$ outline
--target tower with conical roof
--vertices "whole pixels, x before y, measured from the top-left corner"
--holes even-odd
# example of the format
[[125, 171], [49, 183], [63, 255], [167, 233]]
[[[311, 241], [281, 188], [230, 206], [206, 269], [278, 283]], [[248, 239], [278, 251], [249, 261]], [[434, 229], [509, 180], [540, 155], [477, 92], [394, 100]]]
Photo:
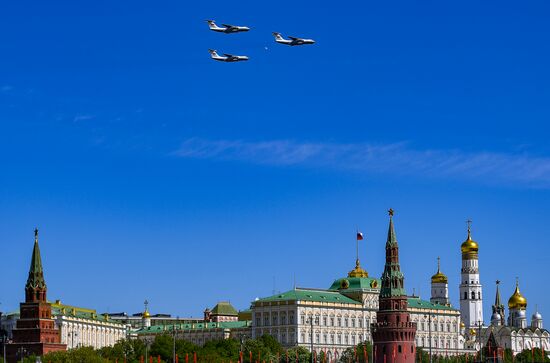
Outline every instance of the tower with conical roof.
[[478, 252], [479, 248], [477, 243], [471, 238], [471, 221], [468, 221], [467, 239], [461, 245], [462, 260], [461, 277], [461, 283], [459, 287], [460, 295], [460, 310], [462, 319], [466, 326], [468, 331], [472, 328], [478, 327], [478, 325], [483, 323], [482, 292], [482, 287], [479, 276]]
[[7, 345], [7, 359], [8, 363], [15, 362], [25, 356], [32, 355], [41, 356], [51, 351], [66, 350], [66, 345], [60, 343], [60, 331], [56, 326], [51, 314], [51, 306], [47, 301], [47, 288], [44, 277], [42, 263], [38, 241], [38, 229], [35, 229], [35, 238], [33, 250], [28, 277], [25, 287], [25, 302], [20, 304], [20, 317], [16, 323], [16, 327], [13, 331], [13, 342]]
[[492, 304], [492, 313], [491, 324], [494, 325], [505, 325], [505, 310], [504, 306], [501, 302], [501, 298], [499, 289], [500, 281], [496, 279], [496, 291], [495, 302], [493, 306]]
[[440, 257], [438, 257], [438, 267], [437, 271], [431, 278], [431, 295], [430, 302], [439, 304], [447, 306], [450, 306], [449, 296], [448, 291], [448, 279], [446, 275], [441, 272], [440, 265]]
[[400, 269], [399, 256], [399, 250], [394, 228], [393, 219], [394, 212], [390, 208], [389, 213], [390, 218], [388, 234], [386, 245], [386, 261], [382, 279], [379, 297], [379, 309], [377, 313], [377, 322], [371, 326], [375, 352], [375, 363], [414, 363], [416, 352], [415, 342], [416, 328], [416, 323], [411, 322], [407, 309], [408, 305], [407, 297], [404, 286], [404, 276]]

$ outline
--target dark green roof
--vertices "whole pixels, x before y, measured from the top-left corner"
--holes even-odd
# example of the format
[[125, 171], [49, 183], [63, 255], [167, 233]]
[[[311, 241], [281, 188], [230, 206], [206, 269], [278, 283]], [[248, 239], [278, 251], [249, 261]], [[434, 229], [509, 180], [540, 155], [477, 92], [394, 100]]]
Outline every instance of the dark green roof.
[[96, 310], [84, 308], [61, 304], [60, 302], [56, 301], [55, 303], [51, 303], [52, 311], [52, 316], [63, 315], [83, 319], [107, 322], [123, 325], [123, 324], [115, 320], [110, 320], [108, 314], [97, 314]]
[[386, 262], [384, 267], [384, 271], [382, 275], [382, 285], [380, 295], [383, 298], [405, 296], [406, 294], [404, 287], [404, 276], [400, 268], [399, 259], [397, 238], [396, 237], [393, 220], [393, 212], [390, 208], [390, 217], [387, 240], [386, 243]]
[[408, 306], [412, 308], [427, 309], [445, 310], [458, 311], [458, 310], [453, 308], [449, 306], [443, 305], [420, 299], [419, 297], [408, 297]]
[[219, 302], [211, 311], [212, 315], [236, 316], [238, 315], [238, 313], [236, 309], [228, 302]]
[[289, 301], [303, 301], [326, 302], [337, 303], [358, 304], [362, 304], [335, 291], [327, 290], [320, 290], [297, 288], [292, 290], [257, 300], [256, 302], [264, 302]]
[[[380, 289], [380, 280], [375, 278], [355, 277], [347, 277], [345, 278], [341, 278], [334, 281], [328, 290], [339, 290], [344, 289], [345, 286], [349, 286], [345, 289], [349, 290], [360, 289]], [[347, 283], [343, 282], [347, 279]]]
[[226, 322], [210, 322], [178, 324], [174, 324], [156, 325], [145, 328], [139, 329], [136, 334], [157, 334], [176, 329], [177, 330], [192, 330], [215, 329], [234, 329], [243, 328], [251, 326], [251, 321], [230, 321]]
[[44, 279], [43, 272], [40, 250], [38, 242], [38, 231], [36, 228], [35, 233], [35, 239], [31, 261], [26, 287], [34, 289], [39, 288], [46, 288], [46, 284]]

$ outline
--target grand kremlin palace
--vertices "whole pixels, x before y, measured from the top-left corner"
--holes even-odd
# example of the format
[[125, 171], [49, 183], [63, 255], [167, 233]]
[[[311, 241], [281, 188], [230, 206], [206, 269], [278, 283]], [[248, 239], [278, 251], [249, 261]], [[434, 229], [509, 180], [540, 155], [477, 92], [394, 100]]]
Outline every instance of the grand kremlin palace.
[[[258, 337], [264, 334], [270, 334], [286, 347], [299, 346], [338, 355], [347, 348], [363, 341], [372, 341], [372, 327], [376, 320], [380, 290], [380, 279], [370, 277], [357, 259], [354, 268], [346, 276], [335, 280], [328, 289], [295, 287], [291, 290], [253, 301], [249, 310], [241, 320], [236, 317], [233, 322], [217, 322], [144, 327], [136, 331], [137, 336], [143, 339], [151, 339], [157, 334], [175, 329], [178, 336], [198, 344], [222, 337], [229, 338]], [[470, 226], [468, 226], [467, 238], [460, 246], [462, 261], [460, 293], [460, 310], [450, 306], [447, 276], [442, 273], [438, 261], [437, 272], [431, 277], [431, 294], [430, 302], [414, 295], [408, 297], [408, 311], [411, 321], [416, 323], [416, 345], [427, 350], [431, 347], [433, 354], [442, 355], [473, 354], [492, 337], [502, 348], [510, 348], [516, 353], [532, 347], [540, 347], [550, 351], [550, 333], [543, 327], [541, 314], [535, 311], [530, 326], [527, 322], [525, 311], [528, 304], [517, 287], [509, 301], [510, 318], [506, 322], [497, 285], [496, 311], [489, 325], [483, 324], [483, 296], [479, 276], [478, 253], [479, 245], [472, 239]], [[388, 239], [396, 239], [393, 228], [389, 228]]]

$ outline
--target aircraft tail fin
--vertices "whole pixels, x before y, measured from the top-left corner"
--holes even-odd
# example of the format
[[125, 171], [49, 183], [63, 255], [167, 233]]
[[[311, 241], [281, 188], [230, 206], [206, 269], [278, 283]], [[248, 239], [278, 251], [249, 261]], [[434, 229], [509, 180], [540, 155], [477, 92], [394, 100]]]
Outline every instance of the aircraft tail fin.
[[208, 25], [210, 29], [217, 29], [219, 28], [216, 24], [214, 20], [207, 20]]
[[219, 55], [218, 55], [216, 50], [212, 49], [209, 49], [209, 52], [211, 56], [211, 57], [215, 58], [213, 57], [219, 57]]
[[281, 34], [282, 33], [274, 32], [272, 34], [275, 38], [277, 40], [284, 40], [284, 39]]

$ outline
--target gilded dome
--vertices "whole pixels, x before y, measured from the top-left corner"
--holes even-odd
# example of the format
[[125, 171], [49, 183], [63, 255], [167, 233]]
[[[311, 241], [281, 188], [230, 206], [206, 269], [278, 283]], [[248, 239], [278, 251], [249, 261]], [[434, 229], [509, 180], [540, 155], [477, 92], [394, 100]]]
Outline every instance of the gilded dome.
[[355, 277], [364, 278], [368, 278], [369, 276], [367, 271], [362, 268], [361, 269], [360, 263], [358, 258], [356, 261], [356, 265], [354, 269], [348, 273], [348, 277], [352, 278]]
[[434, 283], [443, 283], [447, 284], [448, 283], [448, 279], [447, 276], [439, 271], [431, 277], [431, 282]]
[[447, 276], [440, 271], [440, 259], [438, 256], [438, 269], [436, 273], [431, 278], [432, 285], [434, 283], [442, 283], [446, 284], [448, 283], [448, 279]]
[[517, 281], [515, 290], [513, 294], [508, 301], [508, 305], [509, 309], [518, 309], [522, 310], [526, 309], [527, 305], [527, 299], [520, 293], [519, 288], [519, 284]]
[[469, 227], [468, 229], [468, 234], [467, 239], [463, 242], [461, 246], [461, 250], [462, 254], [466, 254], [473, 253], [477, 254], [479, 248], [477, 242], [474, 241], [471, 237], [471, 232]]
[[479, 248], [477, 242], [474, 241], [471, 236], [471, 222], [469, 219], [468, 222], [467, 239], [463, 242], [461, 246], [462, 258], [464, 260], [477, 260], [478, 256], [478, 250]]
[[150, 317], [150, 313], [147, 311], [146, 310], [143, 314], [143, 318], [149, 318]]

